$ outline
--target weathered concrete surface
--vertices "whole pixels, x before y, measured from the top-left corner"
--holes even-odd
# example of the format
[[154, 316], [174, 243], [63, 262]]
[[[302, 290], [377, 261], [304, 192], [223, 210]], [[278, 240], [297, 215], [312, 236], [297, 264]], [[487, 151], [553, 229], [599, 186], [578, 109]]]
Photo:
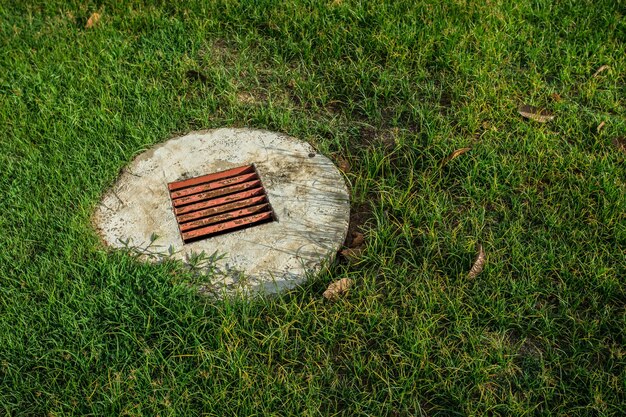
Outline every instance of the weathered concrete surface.
[[[152, 234], [159, 235], [156, 244], [165, 252], [171, 246], [175, 252], [174, 257], [185, 260], [191, 254], [204, 252], [208, 255], [217, 252], [226, 256], [215, 264], [221, 271], [211, 284], [217, 289], [274, 292], [297, 285], [305, 279], [307, 273], [313, 273], [319, 270], [324, 261], [332, 259], [344, 241], [349, 223], [349, 196], [341, 174], [329, 159], [319, 154], [308, 144], [288, 136], [271, 132], [245, 129], [219, 129], [210, 131], [193, 132], [158, 145], [138, 156], [123, 172], [117, 182], [104, 196], [94, 215], [94, 221], [104, 241], [115, 249], [125, 247], [124, 241], [130, 239], [130, 245], [141, 247], [149, 246]], [[278, 220], [273, 222], [183, 245], [172, 209], [166, 183], [250, 164], [255, 164]], [[238, 279], [242, 272], [246, 279]]]

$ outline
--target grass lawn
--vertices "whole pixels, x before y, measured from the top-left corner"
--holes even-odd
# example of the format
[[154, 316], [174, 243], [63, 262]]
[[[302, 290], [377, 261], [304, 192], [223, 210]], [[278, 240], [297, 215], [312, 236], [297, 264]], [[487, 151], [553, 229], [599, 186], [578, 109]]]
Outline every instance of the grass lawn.
[[[471, 416], [502, 415], [619, 416], [626, 408], [626, 4], [621, 0], [517, 1], [210, 1], [176, 5], [169, 1], [0, 1], [0, 416], [138, 415], [153, 416], [239, 416], [264, 415]], [[186, 283], [194, 278], [177, 263], [143, 265], [126, 253], [108, 252], [89, 223], [96, 204], [121, 170], [138, 153], [179, 133], [226, 126], [245, 126], [284, 132], [307, 141], [344, 168], [351, 191], [354, 225], [365, 234], [366, 248], [355, 257], [340, 260], [302, 287], [274, 298], [218, 301], [197, 295]], [[329, 282], [348, 276], [356, 286], [336, 303], [320, 296]], [[557, 118], [544, 124], [522, 118], [516, 110], [521, 103], [549, 109]], [[474, 279], [467, 276], [481, 243], [487, 256], [484, 271]], [[89, 29], [84, 26], [94, 11], [102, 17]], [[472, 148], [453, 160], [445, 160], [455, 149]]]

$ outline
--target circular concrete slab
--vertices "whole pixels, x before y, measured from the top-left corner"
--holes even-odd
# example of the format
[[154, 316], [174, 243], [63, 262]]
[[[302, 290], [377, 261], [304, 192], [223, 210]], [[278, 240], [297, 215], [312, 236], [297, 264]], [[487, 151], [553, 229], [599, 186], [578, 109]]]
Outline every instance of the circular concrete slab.
[[[158, 145], [138, 156], [122, 173], [116, 184], [104, 196], [94, 215], [94, 221], [104, 241], [114, 248], [134, 247], [167, 252], [171, 248], [174, 258], [185, 260], [203, 252], [209, 256], [215, 253], [224, 256], [214, 262], [215, 273], [206, 289], [231, 291], [274, 292], [295, 286], [303, 281], [307, 274], [317, 272], [324, 262], [333, 258], [345, 240], [349, 219], [349, 197], [342, 175], [328, 158], [318, 154], [306, 143], [283, 134], [247, 129], [219, 129], [208, 131], [193, 132]], [[242, 166], [254, 163], [276, 217], [275, 221], [189, 243], [183, 244], [174, 212], [167, 184], [173, 182]], [[150, 246], [151, 238], [156, 235], [158, 239]]]

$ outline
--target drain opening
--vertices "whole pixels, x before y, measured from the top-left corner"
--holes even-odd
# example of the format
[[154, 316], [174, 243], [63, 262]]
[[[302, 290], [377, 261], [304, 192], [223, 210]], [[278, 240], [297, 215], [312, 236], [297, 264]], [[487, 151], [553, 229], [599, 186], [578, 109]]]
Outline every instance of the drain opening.
[[253, 164], [228, 170], [174, 182], [168, 184], [172, 205], [182, 239], [185, 243], [254, 226], [275, 220], [274, 214], [258, 173]]

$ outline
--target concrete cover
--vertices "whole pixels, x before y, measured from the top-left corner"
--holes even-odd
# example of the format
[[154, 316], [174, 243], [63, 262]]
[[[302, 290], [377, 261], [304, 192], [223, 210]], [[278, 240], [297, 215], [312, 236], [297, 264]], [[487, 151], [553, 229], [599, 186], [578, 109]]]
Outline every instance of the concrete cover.
[[[206, 288], [213, 289], [274, 292], [297, 285], [305, 279], [307, 273], [318, 271], [324, 261], [332, 259], [344, 241], [349, 223], [349, 197], [342, 175], [329, 159], [319, 154], [308, 144], [283, 134], [247, 129], [217, 129], [217, 130], [193, 132], [158, 145], [138, 156], [122, 173], [116, 184], [104, 196], [94, 215], [94, 221], [104, 241], [115, 249], [128, 246], [149, 247], [153, 233], [159, 237], [151, 247], [166, 253], [171, 246], [175, 258], [185, 260], [192, 254], [200, 253], [225, 255], [215, 263], [218, 271]], [[251, 163], [255, 164], [278, 221], [264, 224], [183, 245], [172, 209], [167, 183], [237, 167]]]

